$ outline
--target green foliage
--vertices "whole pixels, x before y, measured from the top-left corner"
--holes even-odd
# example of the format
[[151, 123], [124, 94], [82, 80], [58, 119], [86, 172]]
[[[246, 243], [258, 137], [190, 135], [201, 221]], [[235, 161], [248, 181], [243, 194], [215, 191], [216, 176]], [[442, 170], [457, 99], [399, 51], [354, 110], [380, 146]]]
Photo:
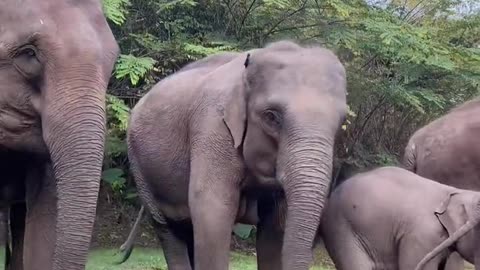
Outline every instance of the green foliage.
[[107, 95], [107, 107], [106, 105], [107, 113], [107, 130], [108, 134], [106, 142], [106, 156], [109, 158], [116, 158], [122, 155], [126, 155], [126, 144], [124, 140], [125, 139], [129, 116], [130, 109], [125, 104], [122, 100], [116, 97], [111, 95]]
[[350, 125], [352, 122], [353, 118], [357, 117], [356, 116], [355, 112], [351, 110], [350, 106], [347, 105], [347, 117], [341, 127], [342, 130], [346, 130], [349, 124]]
[[104, 170], [102, 173], [102, 180], [108, 183], [112, 188], [115, 192], [121, 192], [125, 187], [126, 180], [124, 177], [124, 173], [122, 169], [116, 168], [109, 168], [111, 169]]
[[135, 86], [139, 83], [140, 79], [144, 77], [147, 72], [153, 69], [154, 65], [157, 61], [150, 57], [137, 57], [130, 54], [128, 55], [120, 55], [119, 59], [118, 59], [114, 74], [116, 79], [121, 79], [127, 77], [129, 78], [132, 85]]
[[[340, 133], [336, 154], [340, 160], [348, 160], [359, 166], [393, 164], [401, 154], [408, 137], [422, 125], [444, 113], [454, 106], [478, 95], [480, 82], [480, 15], [477, 8], [470, 12], [458, 12], [460, 6], [467, 3], [462, 0], [434, 0], [430, 1], [412, 0], [374, 1], [352, 0], [276, 0], [206, 1], [184, 0], [104, 0], [105, 12], [110, 20], [123, 54], [117, 62], [109, 92], [114, 94], [121, 90], [131, 105], [157, 82], [190, 62], [212, 54], [227, 51], [236, 51], [263, 46], [270, 41], [281, 39], [293, 39], [306, 43], [320, 44], [333, 50], [345, 65], [347, 71], [349, 112]], [[123, 101], [109, 97], [107, 101], [109, 128], [106, 151], [107, 155], [106, 168], [120, 168], [127, 173], [126, 158], [125, 132], [128, 116], [128, 112]], [[127, 181], [125, 191], [133, 187]]]
[[128, 14], [128, 9], [127, 9], [131, 4], [129, 0], [103, 0], [102, 3], [104, 12], [107, 18], [117, 25], [121, 25], [126, 21], [126, 17]]
[[124, 102], [123, 100], [111, 95], [107, 95], [106, 101], [107, 119], [107, 135], [105, 148], [104, 169], [102, 176], [102, 178], [111, 188], [116, 195], [120, 197], [132, 198], [131, 190], [127, 191], [127, 185], [125, 176], [128, 174], [128, 169], [125, 168], [125, 164], [127, 152], [127, 146], [125, 141], [130, 109]]
[[218, 42], [212, 42], [206, 46], [198, 44], [185, 43], [183, 48], [184, 50], [187, 54], [191, 54], [196, 56], [199, 58], [218, 53], [222, 52], [235, 51], [235, 49], [232, 45], [225, 44]]
[[107, 103], [106, 110], [107, 108], [107, 114], [109, 117], [108, 121], [111, 127], [119, 130], [123, 132], [127, 130], [128, 121], [129, 117], [130, 109], [122, 100], [112, 95], [107, 95], [106, 99]]

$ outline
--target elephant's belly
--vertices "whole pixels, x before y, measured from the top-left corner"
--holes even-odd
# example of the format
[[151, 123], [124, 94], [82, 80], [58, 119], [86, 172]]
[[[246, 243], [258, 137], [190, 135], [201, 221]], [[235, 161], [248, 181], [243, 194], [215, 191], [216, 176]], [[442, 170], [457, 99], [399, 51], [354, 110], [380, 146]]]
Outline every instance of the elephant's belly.
[[239, 209], [237, 215], [236, 222], [247, 224], [256, 225], [259, 221], [258, 210], [257, 205], [258, 207], [258, 201], [255, 199], [247, 198], [249, 197], [242, 196], [241, 201], [240, 199]]
[[5, 148], [12, 149], [16, 151], [23, 151], [43, 155], [48, 155], [48, 150], [43, 139], [42, 130], [37, 119], [26, 114], [19, 114], [15, 112], [4, 110], [0, 110], [0, 147]]
[[171, 220], [181, 221], [180, 220], [190, 219], [190, 211], [188, 202], [189, 170], [188, 166], [180, 162], [170, 166], [165, 166], [162, 164], [169, 164], [168, 162], [156, 161], [157, 166], [144, 171], [148, 188], [142, 191], [150, 194], [153, 199], [152, 206], [161, 211], [161, 213]]
[[[190, 210], [188, 205], [174, 205], [157, 202], [157, 206], [160, 211], [162, 215], [166, 216], [169, 220], [176, 221], [180, 221], [189, 220], [191, 219], [190, 214]], [[158, 212], [157, 215], [159, 214]]]
[[0, 172], [2, 172], [0, 178], [0, 206], [4, 207], [17, 202], [21, 202], [25, 200], [25, 188], [26, 174], [27, 168], [25, 164], [24, 156], [20, 154], [9, 152], [0, 151]]

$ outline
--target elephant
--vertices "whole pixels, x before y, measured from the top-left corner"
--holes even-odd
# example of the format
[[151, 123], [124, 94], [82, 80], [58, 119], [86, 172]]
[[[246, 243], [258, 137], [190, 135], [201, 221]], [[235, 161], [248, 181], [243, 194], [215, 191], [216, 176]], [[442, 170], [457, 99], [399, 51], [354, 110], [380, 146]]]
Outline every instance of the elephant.
[[[417, 130], [410, 138], [405, 148], [402, 163], [403, 167], [422, 176], [444, 184], [459, 188], [480, 191], [480, 170], [477, 164], [480, 157], [480, 148], [477, 141], [480, 135], [480, 120], [477, 116], [480, 111], [480, 98], [475, 98], [452, 109], [448, 113]], [[453, 254], [452, 260], [457, 261], [462, 261], [457, 254]], [[464, 268], [447, 267], [447, 270], [455, 269], [459, 270]]]
[[8, 204], [4, 204], [2, 208], [2, 218], [4, 226], [5, 247], [5, 269], [12, 270], [23, 269], [23, 251], [26, 209], [25, 194], [25, 183], [19, 180], [15, 177], [16, 171], [10, 176], [11, 171], [6, 170], [1, 164], [0, 169], [3, 169], [7, 173], [3, 175], [3, 185], [0, 191], [0, 202], [8, 202]]
[[[201, 269], [223, 270], [228, 268], [231, 232], [235, 222], [259, 224], [257, 244], [259, 269], [307, 269], [312, 259], [312, 247], [331, 180], [334, 138], [346, 116], [346, 70], [333, 51], [316, 46], [303, 46], [293, 41], [280, 40], [261, 47], [241, 52], [221, 53], [201, 59], [188, 65], [157, 83], [132, 109], [127, 132], [128, 159], [142, 203], [159, 225], [165, 218], [162, 240], [169, 269]], [[272, 229], [276, 218], [286, 216], [284, 230]], [[169, 261], [169, 257], [182, 258], [179, 264]], [[275, 206], [288, 204], [288, 210]], [[286, 203], [275, 202], [276, 197]]]
[[473, 263], [477, 254], [478, 233], [480, 217], [480, 192], [455, 188], [420, 176], [400, 167], [386, 166], [359, 173], [348, 179], [334, 189], [325, 206], [319, 229], [319, 233], [329, 254], [338, 270], [354, 269], [359, 270], [366, 269], [431, 270], [444, 269], [448, 254], [455, 251], [468, 261]]
[[13, 210], [15, 229], [19, 234], [17, 246], [20, 252], [12, 251], [22, 262], [14, 269], [84, 270], [91, 238], [96, 211], [104, 151], [106, 122], [105, 107], [106, 89], [119, 51], [119, 47], [105, 18], [100, 0], [71, 1], [67, 0], [1, 0], [0, 5], [0, 166], [3, 173], [0, 182], [0, 191], [5, 190], [12, 183], [18, 183], [26, 188], [20, 201], [1, 197], [0, 204]]
[[477, 139], [480, 134], [480, 120], [477, 116], [480, 111], [480, 98], [476, 98], [454, 108], [445, 115], [435, 120], [416, 131], [410, 138], [405, 149], [402, 162], [403, 167], [422, 176], [432, 179], [441, 183], [459, 188], [480, 191], [480, 171], [476, 163], [480, 158], [480, 147], [477, 146]]
[[2, 218], [4, 226], [4, 236], [5, 240], [4, 244], [5, 250], [5, 265], [4, 269], [9, 270], [23, 269], [23, 238], [25, 214], [26, 212], [25, 203], [20, 202], [20, 203], [15, 204], [10, 207], [5, 209], [2, 213]]

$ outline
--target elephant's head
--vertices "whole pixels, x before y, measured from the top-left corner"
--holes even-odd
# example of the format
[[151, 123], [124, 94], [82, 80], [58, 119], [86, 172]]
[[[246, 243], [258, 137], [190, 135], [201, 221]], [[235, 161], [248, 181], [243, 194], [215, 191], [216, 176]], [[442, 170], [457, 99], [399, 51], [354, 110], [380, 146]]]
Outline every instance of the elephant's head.
[[239, 84], [226, 109], [224, 119], [232, 135], [235, 146], [242, 150], [247, 168], [264, 184], [280, 184], [284, 189], [288, 206], [282, 262], [284, 269], [307, 269], [312, 257], [312, 246], [331, 180], [334, 138], [346, 115], [346, 76], [344, 67], [333, 53], [326, 49], [316, 47], [304, 48], [290, 42], [281, 41], [261, 49], [252, 50], [246, 60], [243, 75], [243, 82]]
[[[437, 216], [439, 221], [450, 236], [454, 235], [461, 227], [469, 221], [479, 220], [480, 216], [480, 196], [471, 192], [453, 192], [442, 203], [436, 211]], [[461, 256], [473, 263], [475, 258], [476, 242], [475, 235], [477, 230], [471, 230], [466, 232], [466, 234], [458, 239], [455, 245], [455, 247]]]
[[55, 254], [68, 254], [76, 256], [65, 256], [54, 262], [54, 269], [76, 269], [84, 263], [90, 240], [95, 214], [102, 165], [105, 131], [105, 92], [119, 49], [103, 14], [100, 0], [69, 1], [65, 0], [1, 0], [0, 5], [0, 148], [24, 152], [30, 155], [35, 154], [51, 160], [56, 181], [57, 197], [57, 214], [56, 227]]
[[476, 269], [480, 269], [480, 251], [479, 247], [480, 228], [479, 224], [480, 220], [480, 193], [476, 192], [456, 190], [448, 194], [434, 212], [442, 226], [448, 234], [448, 238], [436, 247], [423, 258], [416, 268], [418, 270], [423, 269], [426, 263], [450, 246], [455, 245], [455, 250], [465, 259], [472, 263], [476, 263]]

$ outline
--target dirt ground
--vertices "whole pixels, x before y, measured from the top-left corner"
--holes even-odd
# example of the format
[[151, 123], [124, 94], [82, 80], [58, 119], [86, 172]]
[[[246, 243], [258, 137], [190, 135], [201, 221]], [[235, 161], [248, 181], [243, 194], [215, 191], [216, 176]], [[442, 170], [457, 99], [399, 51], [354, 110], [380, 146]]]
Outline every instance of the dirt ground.
[[[112, 195], [104, 189], [101, 189], [98, 202], [97, 211], [97, 217], [95, 222], [93, 238], [92, 239], [91, 248], [97, 248], [101, 247], [106, 248], [118, 248], [126, 240], [137, 217], [138, 209], [132, 206], [125, 206], [115, 202]], [[137, 236], [135, 239], [135, 246], [150, 247], [159, 247], [156, 236], [152, 227], [145, 217]]]

